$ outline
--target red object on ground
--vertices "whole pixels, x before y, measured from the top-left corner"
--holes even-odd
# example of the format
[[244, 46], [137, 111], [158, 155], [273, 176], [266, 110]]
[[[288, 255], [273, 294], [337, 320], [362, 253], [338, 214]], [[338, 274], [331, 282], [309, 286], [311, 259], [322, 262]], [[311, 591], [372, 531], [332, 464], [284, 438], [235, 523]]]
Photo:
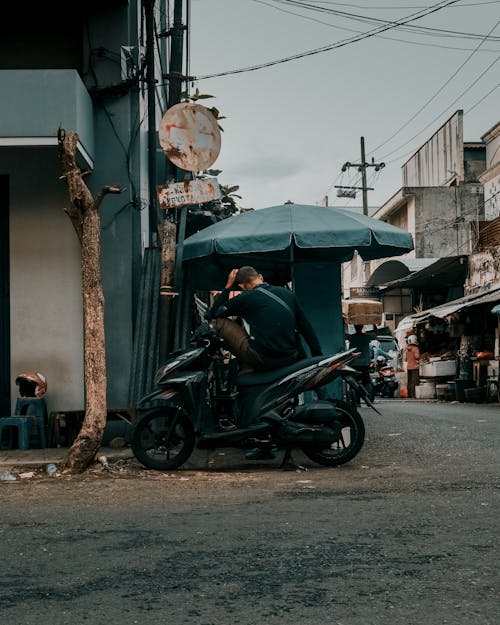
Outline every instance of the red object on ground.
[[408, 396], [408, 392], [406, 388], [401, 388], [400, 391], [400, 396], [403, 398], [407, 398]]

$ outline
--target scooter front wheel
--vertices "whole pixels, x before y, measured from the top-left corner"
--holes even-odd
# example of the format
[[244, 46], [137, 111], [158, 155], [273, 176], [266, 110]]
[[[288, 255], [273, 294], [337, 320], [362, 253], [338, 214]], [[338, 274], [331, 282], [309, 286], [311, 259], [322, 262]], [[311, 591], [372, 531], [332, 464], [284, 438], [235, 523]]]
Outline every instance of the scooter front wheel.
[[136, 424], [133, 431], [131, 445], [134, 455], [142, 464], [148, 468], [159, 470], [170, 470], [177, 469], [187, 460], [193, 451], [195, 443], [195, 435], [193, 426], [188, 417], [175, 407], [154, 408], [143, 415]]
[[338, 466], [346, 463], [356, 456], [363, 446], [365, 434], [365, 428], [363, 420], [357, 411], [352, 409], [349, 405], [342, 401], [334, 401], [337, 416], [333, 423], [326, 423], [323, 425], [338, 425], [339, 433], [338, 439], [329, 446], [321, 448], [318, 446], [304, 446], [302, 450], [308, 458], [319, 464], [326, 466]]

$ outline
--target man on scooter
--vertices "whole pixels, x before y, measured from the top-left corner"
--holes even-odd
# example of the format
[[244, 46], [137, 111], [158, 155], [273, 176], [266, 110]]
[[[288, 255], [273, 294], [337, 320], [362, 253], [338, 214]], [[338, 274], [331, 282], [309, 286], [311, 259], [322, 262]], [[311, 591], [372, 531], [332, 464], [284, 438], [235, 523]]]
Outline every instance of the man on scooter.
[[[300, 306], [296, 297], [291, 291], [283, 287], [269, 285], [255, 268], [247, 265], [229, 273], [224, 289], [215, 299], [212, 307], [207, 316], [213, 327], [224, 340], [228, 349], [237, 359], [241, 373], [273, 370], [288, 366], [307, 356], [299, 336], [303, 336], [310, 349], [312, 356], [321, 355], [321, 348], [318, 338]], [[275, 449], [260, 447], [247, 451], [246, 458], [252, 460], [266, 460], [275, 458]], [[238, 287], [243, 291], [240, 295], [230, 298], [230, 292]], [[242, 325], [227, 317], [239, 317], [242, 321]]]
[[[300, 334], [304, 338], [313, 356], [322, 354], [320, 343], [310, 323], [306, 317], [294, 293], [284, 287], [272, 286], [265, 282], [263, 276], [250, 266], [245, 266], [238, 269], [232, 269], [228, 276], [225, 287], [215, 299], [212, 307], [207, 316], [213, 327], [225, 341], [230, 352], [237, 358], [242, 372], [273, 370], [287, 366], [306, 356], [300, 341]], [[238, 287], [242, 289], [242, 293], [230, 299], [230, 291]], [[242, 319], [243, 326], [232, 320], [227, 317], [238, 317]]]
[[[349, 348], [356, 348], [361, 354], [352, 366], [362, 374], [361, 381], [369, 397], [372, 397], [372, 384], [369, 371], [371, 356], [371, 342], [374, 338], [374, 335], [368, 332], [363, 332], [363, 324], [354, 325], [355, 330], [355, 334], [346, 334], [345, 337], [349, 344]], [[359, 396], [357, 400], [358, 405], [360, 405]]]

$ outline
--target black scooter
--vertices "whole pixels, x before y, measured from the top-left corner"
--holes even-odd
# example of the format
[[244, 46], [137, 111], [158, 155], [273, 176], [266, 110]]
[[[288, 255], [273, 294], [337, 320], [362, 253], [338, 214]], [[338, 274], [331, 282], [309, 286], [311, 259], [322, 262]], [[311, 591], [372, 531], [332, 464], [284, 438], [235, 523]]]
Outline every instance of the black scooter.
[[[142, 399], [140, 404], [150, 406], [135, 424], [132, 436], [132, 449], [136, 458], [146, 467], [159, 470], [173, 470], [185, 463], [195, 449], [231, 448], [268, 450], [274, 448], [285, 450], [281, 468], [291, 467], [290, 453], [293, 448], [299, 448], [312, 460], [320, 465], [335, 466], [349, 462], [362, 448], [365, 432], [364, 423], [357, 410], [340, 400], [324, 398], [304, 403], [304, 393], [324, 395], [322, 388], [339, 377], [364, 395], [363, 388], [358, 385], [355, 372], [347, 365], [360, 354], [354, 349], [328, 356], [321, 356], [305, 359], [285, 368], [269, 372], [238, 374], [237, 360], [225, 350], [222, 339], [204, 322], [194, 334], [189, 348], [173, 353], [167, 363], [155, 373], [156, 390]], [[375, 409], [367, 397], [367, 402]]]

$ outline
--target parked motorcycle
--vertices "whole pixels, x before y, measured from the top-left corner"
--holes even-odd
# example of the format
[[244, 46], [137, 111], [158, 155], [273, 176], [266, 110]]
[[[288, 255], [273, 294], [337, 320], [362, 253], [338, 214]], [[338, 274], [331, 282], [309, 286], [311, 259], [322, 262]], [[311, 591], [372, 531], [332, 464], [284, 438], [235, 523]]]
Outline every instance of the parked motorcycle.
[[356, 380], [356, 372], [347, 365], [360, 354], [352, 349], [333, 355], [308, 358], [280, 370], [239, 374], [236, 360], [225, 349], [221, 338], [204, 322], [193, 335], [190, 348], [172, 353], [170, 359], [155, 373], [156, 390], [142, 399], [140, 405], [155, 403], [136, 422], [132, 435], [132, 449], [135, 456], [146, 467], [159, 470], [173, 470], [184, 464], [195, 449], [233, 448], [270, 450], [275, 447], [285, 451], [281, 468], [291, 465], [290, 453], [293, 448], [300, 448], [308, 458], [321, 465], [336, 466], [350, 461], [362, 448], [365, 432], [364, 423], [356, 408], [336, 399], [319, 399], [303, 404], [303, 393], [316, 390], [319, 395], [324, 396], [324, 385], [340, 378], [363, 394]]
[[390, 365], [384, 356], [378, 356], [375, 361], [372, 361], [370, 367], [370, 375], [375, 395], [385, 398], [390, 398], [394, 397], [395, 392], [398, 387], [398, 382], [396, 379], [394, 367]]

